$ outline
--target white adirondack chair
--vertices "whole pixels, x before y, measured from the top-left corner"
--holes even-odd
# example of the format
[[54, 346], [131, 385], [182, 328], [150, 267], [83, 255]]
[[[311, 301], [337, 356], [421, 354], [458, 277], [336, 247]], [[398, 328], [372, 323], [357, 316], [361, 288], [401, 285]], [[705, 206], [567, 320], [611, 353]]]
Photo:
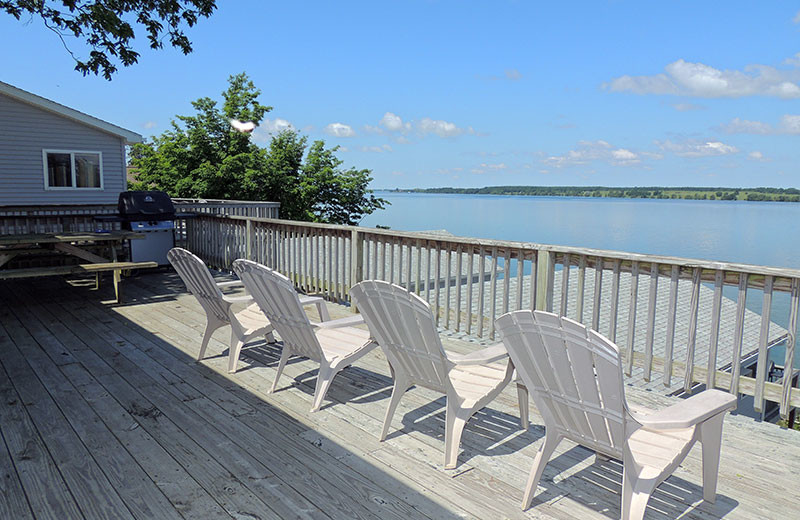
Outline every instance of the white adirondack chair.
[[280, 377], [289, 358], [295, 355], [305, 357], [320, 363], [313, 403], [311, 412], [319, 410], [332, 381], [337, 373], [363, 356], [378, 345], [370, 338], [369, 332], [352, 326], [364, 322], [360, 315], [314, 324], [308, 319], [294, 286], [288, 278], [260, 264], [247, 260], [239, 259], [234, 262], [233, 269], [280, 335], [283, 345], [276, 376], [270, 392], [274, 392]]
[[[228, 297], [220, 289], [243, 284], [240, 280], [225, 282], [215, 282], [204, 262], [190, 251], [175, 247], [168, 252], [168, 259], [188, 289], [197, 299], [206, 313], [207, 324], [197, 359], [202, 360], [210, 340], [214, 332], [225, 325], [231, 324], [231, 335], [229, 355], [229, 372], [233, 373], [236, 371], [238, 359], [244, 344], [259, 336], [265, 336], [268, 342], [274, 342], [273, 327], [264, 316], [257, 304], [253, 303], [244, 309], [233, 313], [232, 304], [253, 302], [252, 296]], [[316, 305], [322, 321], [329, 319], [324, 299], [320, 297], [302, 295], [300, 300], [303, 305]]]
[[617, 346], [599, 334], [572, 320], [541, 311], [516, 311], [497, 318], [496, 326], [523, 382], [532, 393], [546, 426], [546, 437], [535, 458], [522, 502], [523, 510], [529, 507], [545, 466], [561, 439], [569, 439], [609, 457], [623, 461], [623, 473], [621, 519], [638, 520], [643, 518], [650, 495], [682, 462], [696, 441], [702, 442], [704, 500], [715, 501], [723, 419], [726, 413], [735, 408], [736, 396], [717, 390], [708, 390], [662, 410], [643, 415], [630, 410], [625, 400], [620, 356]]
[[[514, 368], [510, 362], [502, 363], [508, 356], [501, 344], [465, 355], [447, 353], [443, 348], [430, 307], [423, 299], [401, 287], [382, 281], [362, 281], [351, 288], [350, 295], [362, 314], [373, 336], [382, 347], [389, 361], [394, 380], [394, 387], [379, 440], [384, 440], [401, 397], [413, 384], [446, 394], [445, 469], [456, 468], [459, 445], [464, 427], [471, 417], [495, 398], [512, 379]], [[527, 392], [523, 387], [519, 402], [523, 426], [527, 427]]]
[[235, 372], [238, 359], [242, 346], [254, 338], [263, 335], [271, 342], [275, 341], [272, 333], [273, 327], [263, 316], [255, 303], [238, 312], [233, 312], [232, 307], [234, 303], [245, 303], [252, 300], [251, 296], [230, 297], [223, 294], [221, 288], [241, 284], [241, 281], [224, 282], [216, 283], [204, 262], [192, 253], [182, 248], [173, 248], [167, 253], [168, 259], [188, 289], [196, 298], [206, 313], [207, 323], [197, 359], [202, 360], [211, 337], [216, 330], [226, 325], [231, 325], [231, 334], [229, 356], [229, 372]]

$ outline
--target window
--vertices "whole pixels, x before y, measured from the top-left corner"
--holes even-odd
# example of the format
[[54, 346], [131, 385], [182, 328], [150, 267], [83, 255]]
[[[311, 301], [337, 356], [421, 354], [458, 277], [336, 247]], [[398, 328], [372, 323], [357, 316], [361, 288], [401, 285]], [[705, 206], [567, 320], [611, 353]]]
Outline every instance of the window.
[[103, 189], [102, 172], [102, 152], [96, 152], [43, 150], [44, 172], [46, 189]]

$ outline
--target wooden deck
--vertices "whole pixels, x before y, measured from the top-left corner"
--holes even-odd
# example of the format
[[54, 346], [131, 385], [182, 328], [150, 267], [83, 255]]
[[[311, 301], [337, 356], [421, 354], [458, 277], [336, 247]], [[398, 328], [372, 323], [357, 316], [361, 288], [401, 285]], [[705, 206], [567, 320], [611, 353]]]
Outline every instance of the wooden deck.
[[[544, 430], [533, 406], [529, 432], [519, 430], [515, 391], [511, 388], [466, 426], [457, 470], [443, 470], [444, 397], [415, 388], [402, 401], [387, 442], [377, 442], [391, 383], [387, 364], [379, 348], [336, 378], [321, 412], [309, 414], [315, 371], [313, 363], [295, 360], [286, 369], [287, 377], [274, 395], [265, 393], [274, 377], [280, 347], [261, 343], [245, 349], [238, 374], [226, 374], [228, 330], [220, 330], [209, 347], [210, 358], [195, 363], [205, 315], [174, 274], [154, 273], [129, 280], [127, 304], [111, 305], [110, 284], [96, 292], [91, 281], [67, 283], [62, 278], [0, 282], [0, 487], [0, 518], [247, 518], [435, 519], [472, 518], [618, 519], [621, 465], [614, 461], [596, 461], [592, 452], [565, 441], [546, 470], [534, 507], [524, 513], [519, 509], [522, 489]], [[700, 451], [697, 447], [680, 469], [652, 497], [646, 518], [740, 519], [763, 518], [797, 518], [800, 514], [800, 434], [738, 416], [726, 418], [717, 503], [702, 504]], [[653, 406], [670, 402], [670, 398], [632, 388], [627, 396], [631, 404]], [[461, 352], [477, 348], [474, 344], [446, 340], [447, 347]], [[334, 318], [350, 311], [330, 305]]]

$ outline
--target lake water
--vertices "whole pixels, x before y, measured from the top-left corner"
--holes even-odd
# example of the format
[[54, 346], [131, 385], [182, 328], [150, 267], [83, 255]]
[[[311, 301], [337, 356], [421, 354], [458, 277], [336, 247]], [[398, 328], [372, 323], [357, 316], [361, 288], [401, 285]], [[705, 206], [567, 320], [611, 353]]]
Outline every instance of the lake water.
[[596, 198], [429, 194], [378, 192], [380, 196], [390, 201], [392, 206], [365, 217], [361, 224], [365, 226], [386, 225], [398, 230], [415, 231], [442, 229], [461, 236], [522, 241], [694, 258], [784, 267], [800, 268], [800, 203]]
[[[432, 194], [376, 192], [391, 202], [390, 206], [363, 219], [361, 226], [385, 225], [397, 230], [416, 231], [444, 229], [456, 235], [562, 245], [782, 267], [800, 268], [800, 203], [639, 199]], [[784, 327], [788, 325], [789, 300], [787, 295], [775, 293], [772, 320]], [[760, 313], [761, 295], [749, 290], [747, 304], [753, 310]], [[772, 357], [783, 365], [783, 353], [776, 350]], [[800, 366], [800, 356], [796, 356], [795, 366]], [[735, 290], [726, 294], [735, 298]]]

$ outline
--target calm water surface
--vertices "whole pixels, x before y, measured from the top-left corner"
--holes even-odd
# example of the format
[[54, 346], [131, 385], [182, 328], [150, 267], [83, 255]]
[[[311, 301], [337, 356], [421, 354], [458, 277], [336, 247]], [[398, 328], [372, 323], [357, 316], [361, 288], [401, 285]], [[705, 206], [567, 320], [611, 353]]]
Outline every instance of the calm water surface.
[[427, 194], [379, 192], [379, 196], [391, 201], [391, 206], [366, 217], [361, 224], [365, 226], [386, 225], [398, 230], [414, 231], [444, 229], [456, 235], [563, 245], [784, 267], [800, 268], [800, 204], [794, 203], [559, 197]]
[[[429, 194], [378, 192], [379, 196], [391, 201], [391, 206], [366, 217], [360, 225], [366, 226], [385, 225], [397, 230], [416, 231], [445, 229], [455, 235], [562, 245], [782, 267], [800, 268], [800, 204], [794, 203], [557, 197]], [[787, 294], [775, 293], [771, 319], [785, 328], [788, 324], [789, 300]], [[753, 311], [760, 312], [761, 292], [750, 290], [746, 305]], [[770, 358], [783, 365], [783, 348], [772, 350]], [[736, 299], [736, 288], [726, 288], [726, 296]], [[800, 356], [796, 356], [795, 365], [800, 367]]]

